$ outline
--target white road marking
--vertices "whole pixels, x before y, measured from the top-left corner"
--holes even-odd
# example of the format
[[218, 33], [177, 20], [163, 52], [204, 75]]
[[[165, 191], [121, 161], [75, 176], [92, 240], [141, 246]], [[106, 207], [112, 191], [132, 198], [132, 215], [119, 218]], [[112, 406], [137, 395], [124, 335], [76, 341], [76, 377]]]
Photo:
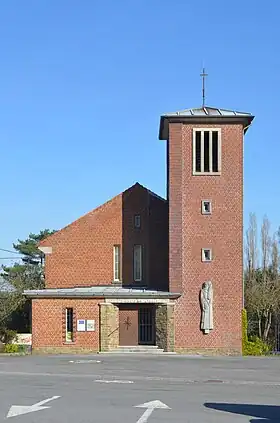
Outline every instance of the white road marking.
[[[100, 378], [104, 377], [104, 374], [86, 374], [62, 373], [40, 372], [34, 372], [12, 371], [4, 371], [0, 370], [0, 375], [24, 377], [32, 377], [39, 378], [43, 377], [56, 378], [70, 378], [68, 379], [76, 378], [87, 379]], [[142, 381], [149, 382], [153, 381], [166, 382], [168, 383], [173, 382], [177, 382], [185, 384], [205, 384], [205, 379], [199, 379], [195, 380], [182, 377], [168, 377], [144, 376], [146, 375], [141, 376], [131, 375], [135, 381]], [[228, 380], [224, 379], [223, 384], [231, 385], [235, 386], [244, 385], [267, 386], [280, 387], [280, 382], [274, 381], [264, 381], [250, 380], [252, 381], [244, 380]], [[109, 378], [110, 377], [119, 377], [119, 374], [110, 374]]]
[[134, 382], [135, 381], [125, 380], [105, 380], [101, 379], [99, 380], [95, 380], [95, 382], [100, 383], [110, 383], [127, 384], [133, 384]]
[[26, 406], [12, 405], [7, 415], [7, 418], [14, 417], [20, 415], [39, 411], [50, 408], [49, 406], [42, 406], [45, 404], [56, 399], [60, 398], [60, 396], [54, 396], [52, 397], [47, 399], [39, 402], [30, 406]]
[[68, 362], [71, 363], [80, 364], [95, 363], [101, 363], [101, 361], [99, 360], [74, 360], [76, 361], [72, 360]]
[[165, 404], [158, 400], [154, 400], [134, 407], [141, 408], [146, 408], [146, 410], [143, 414], [138, 420], [137, 423], [145, 423], [149, 420], [148, 419], [154, 410], [155, 409], [163, 409], [170, 410], [172, 409]]

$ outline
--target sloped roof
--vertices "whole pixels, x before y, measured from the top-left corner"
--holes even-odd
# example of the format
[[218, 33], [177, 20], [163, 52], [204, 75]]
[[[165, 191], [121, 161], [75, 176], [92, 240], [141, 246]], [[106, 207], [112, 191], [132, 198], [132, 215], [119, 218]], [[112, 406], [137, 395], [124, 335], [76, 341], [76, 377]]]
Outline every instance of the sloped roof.
[[168, 139], [169, 131], [168, 124], [175, 121], [182, 122], [186, 120], [189, 122], [193, 121], [197, 122], [206, 123], [218, 121], [221, 123], [222, 118], [225, 124], [229, 121], [238, 123], [242, 123], [245, 130], [255, 117], [250, 113], [214, 107], [205, 106], [205, 107], [192, 108], [184, 109], [179, 111], [167, 113], [161, 116], [160, 125], [159, 135], [159, 139], [164, 140]]
[[162, 116], [251, 116], [251, 114], [250, 113], [242, 112], [226, 109], [222, 109], [214, 107], [210, 107], [206, 106], [205, 107], [184, 109], [180, 111], [168, 113]]
[[69, 228], [83, 219], [87, 218], [91, 215], [98, 213], [100, 211], [104, 210], [104, 208], [110, 205], [113, 201], [122, 196], [126, 193], [128, 193], [138, 187], [139, 187], [143, 190], [144, 190], [150, 195], [157, 198], [163, 202], [167, 202], [167, 200], [153, 192], [144, 186], [137, 182], [136, 183], [104, 203], [98, 206], [94, 209], [85, 214], [54, 233], [45, 238], [41, 241], [38, 244], [39, 247], [50, 246], [52, 241], [53, 240], [60, 236], [62, 232], [63, 232], [68, 228]]

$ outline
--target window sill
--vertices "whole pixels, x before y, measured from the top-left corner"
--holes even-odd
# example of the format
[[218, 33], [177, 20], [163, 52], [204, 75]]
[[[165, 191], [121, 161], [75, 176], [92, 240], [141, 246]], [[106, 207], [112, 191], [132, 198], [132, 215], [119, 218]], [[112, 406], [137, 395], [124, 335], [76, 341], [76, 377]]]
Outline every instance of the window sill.
[[193, 176], [221, 176], [221, 172], [193, 172], [193, 174], [192, 172]]
[[75, 345], [76, 343], [76, 341], [67, 341], [62, 343], [64, 344], [62, 345]]

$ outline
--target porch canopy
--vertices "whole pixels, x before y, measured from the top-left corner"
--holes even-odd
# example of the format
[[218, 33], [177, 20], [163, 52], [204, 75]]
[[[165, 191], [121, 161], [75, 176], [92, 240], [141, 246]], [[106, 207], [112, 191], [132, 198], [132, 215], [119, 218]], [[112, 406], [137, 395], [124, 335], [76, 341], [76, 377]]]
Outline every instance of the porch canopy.
[[70, 288], [53, 289], [31, 290], [25, 290], [23, 295], [29, 298], [101, 298], [108, 299], [111, 303], [115, 300], [125, 300], [123, 301], [132, 300], [145, 300], [151, 302], [164, 302], [164, 300], [173, 300], [178, 298], [182, 295], [179, 293], [173, 293], [166, 291], [149, 290], [144, 288], [137, 288], [114, 286], [110, 286], [105, 286], [80, 287]]

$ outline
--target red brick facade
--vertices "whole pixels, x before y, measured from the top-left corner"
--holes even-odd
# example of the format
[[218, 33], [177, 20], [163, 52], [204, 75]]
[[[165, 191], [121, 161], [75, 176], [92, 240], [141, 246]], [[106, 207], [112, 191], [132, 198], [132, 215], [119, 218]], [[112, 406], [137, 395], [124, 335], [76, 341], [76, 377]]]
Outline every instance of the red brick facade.
[[[243, 294], [243, 141], [244, 127], [252, 121], [253, 117], [247, 113], [240, 117], [232, 111], [225, 120], [218, 110], [208, 110], [216, 116], [193, 117], [193, 111], [181, 118], [179, 114], [167, 115], [161, 120], [160, 139], [167, 139], [167, 202], [138, 184], [41, 242], [41, 247], [48, 247], [52, 252], [46, 255], [46, 288], [59, 288], [91, 287], [97, 285], [114, 285], [113, 252], [114, 245], [121, 245], [121, 280], [117, 283], [123, 287], [142, 288], [165, 291], [166, 301], [158, 294], [150, 293], [156, 317], [155, 330], [157, 342], [169, 351], [174, 349], [179, 352], [241, 353], [242, 347], [241, 315]], [[139, 304], [127, 305], [121, 300], [89, 299], [44, 298], [33, 300], [33, 345], [34, 349], [86, 350], [106, 350], [119, 346], [119, 322], [135, 322], [130, 341], [136, 343], [136, 335]], [[193, 128], [219, 129], [221, 136], [221, 170], [220, 174], [193, 175]], [[201, 312], [199, 297], [202, 284], [211, 280], [213, 287], [213, 306], [214, 328], [208, 335], [200, 330]], [[74, 326], [74, 338], [71, 344], [65, 342], [65, 307], [73, 307], [75, 326], [77, 319], [94, 319], [96, 323], [96, 332], [77, 332]], [[141, 245], [143, 249], [142, 281], [135, 283], [133, 272], [133, 245]], [[212, 205], [212, 213], [207, 215], [201, 213], [201, 200], [209, 200]], [[203, 262], [201, 255], [203, 248], [211, 248], [213, 255], [211, 262]], [[141, 227], [136, 229], [134, 222], [135, 215], [140, 215]], [[121, 343], [129, 342], [125, 334], [121, 335]], [[174, 314], [172, 301], [168, 299], [175, 299]]]
[[[48, 352], [48, 349], [53, 352], [57, 350], [57, 352], [70, 352], [75, 350], [80, 351], [99, 351], [99, 301], [92, 299], [55, 299], [33, 299], [32, 304], [32, 347], [34, 350]], [[74, 313], [73, 317], [74, 329], [74, 335], [73, 342], [66, 342], [66, 329], [65, 322], [66, 308], [73, 308]], [[76, 323], [77, 319], [86, 319], [95, 320], [95, 331], [91, 332], [77, 332]]]
[[113, 245], [122, 243], [122, 194], [82, 217], [60, 231], [49, 237], [40, 244], [42, 246], [52, 247], [52, 253], [46, 255], [45, 270], [46, 288], [63, 288], [77, 286], [84, 286], [101, 285], [111, 283], [113, 279]]
[[[113, 245], [121, 245], [121, 281], [123, 285], [138, 285], [150, 287], [161, 287], [167, 290], [168, 282], [168, 203], [155, 195], [139, 184], [135, 184], [134, 186], [114, 198], [43, 241], [39, 246], [52, 248], [52, 253], [46, 255], [45, 271], [46, 283], [46, 288], [70, 288], [76, 286], [87, 286], [112, 284], [114, 278], [113, 271]], [[133, 281], [133, 247], [136, 243], [142, 245], [143, 251], [143, 274], [142, 281], [138, 283]], [[141, 228], [134, 228], [134, 215], [140, 215], [141, 221]]]
[[[194, 176], [192, 172], [192, 151], [193, 125], [172, 123], [169, 128], [169, 202], [170, 224], [169, 230], [170, 244], [170, 290], [174, 292], [180, 291], [184, 295], [175, 303], [175, 349], [180, 350], [212, 350], [241, 352], [241, 324], [243, 264], [243, 130], [242, 124], [224, 125], [196, 125], [200, 127], [222, 127], [221, 138], [221, 175], [202, 175]], [[199, 293], [203, 282], [212, 280], [214, 295], [214, 329], [208, 336], [202, 333], [199, 326], [201, 313], [199, 299]], [[208, 263], [202, 262], [200, 249], [212, 247], [213, 261]], [[201, 214], [201, 201], [207, 199], [212, 201], [212, 215]]]

